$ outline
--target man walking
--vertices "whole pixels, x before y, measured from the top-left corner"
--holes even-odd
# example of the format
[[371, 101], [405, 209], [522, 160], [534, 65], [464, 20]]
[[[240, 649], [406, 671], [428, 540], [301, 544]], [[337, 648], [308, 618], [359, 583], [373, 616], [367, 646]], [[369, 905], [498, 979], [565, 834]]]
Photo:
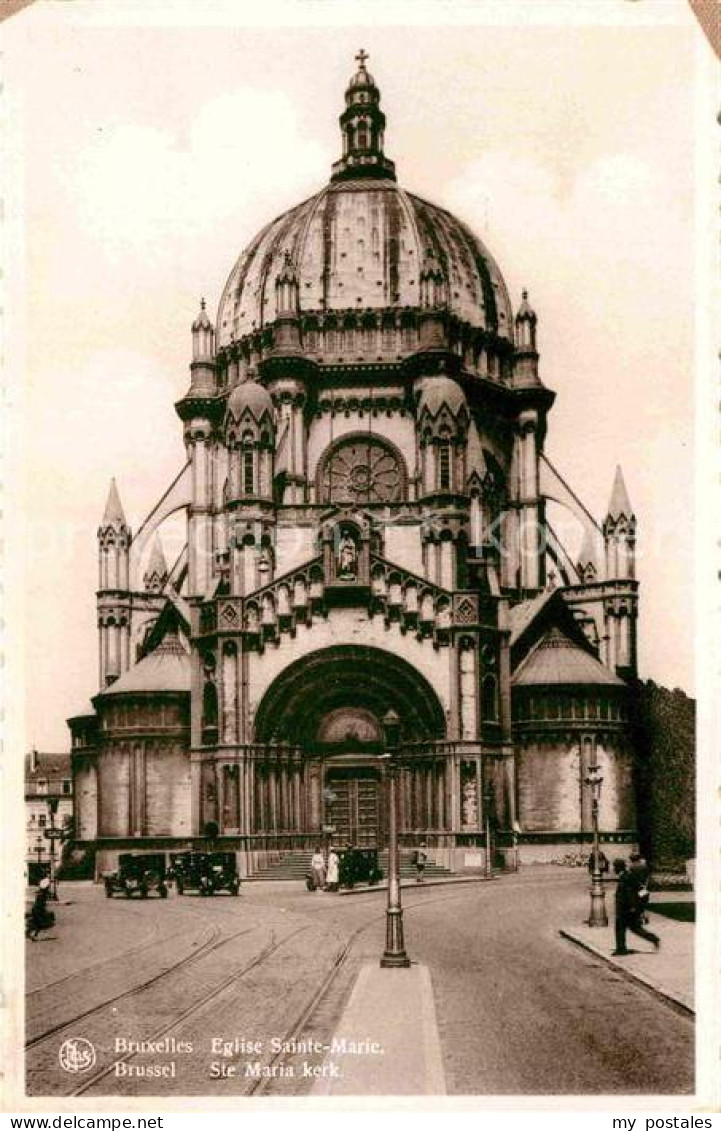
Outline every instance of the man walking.
[[648, 923], [647, 911], [650, 898], [648, 887], [649, 869], [645, 860], [638, 851], [630, 854], [628, 869], [637, 886], [639, 901], [640, 918], [644, 924]]
[[618, 880], [615, 898], [615, 928], [616, 948], [612, 954], [623, 957], [631, 952], [626, 948], [626, 932], [627, 930], [652, 943], [657, 950], [660, 945], [659, 937], [642, 926], [642, 910], [639, 898], [637, 880], [627, 869], [625, 860], [617, 858], [613, 865]]

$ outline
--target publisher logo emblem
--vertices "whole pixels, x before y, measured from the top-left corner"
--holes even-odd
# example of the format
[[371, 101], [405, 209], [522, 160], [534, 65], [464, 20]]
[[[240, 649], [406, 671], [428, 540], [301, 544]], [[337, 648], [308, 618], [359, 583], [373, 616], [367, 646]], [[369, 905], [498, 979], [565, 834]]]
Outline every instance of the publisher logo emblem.
[[68, 1073], [77, 1074], [89, 1071], [96, 1064], [96, 1052], [92, 1043], [84, 1038], [69, 1038], [63, 1042], [59, 1050], [59, 1062], [62, 1069]]

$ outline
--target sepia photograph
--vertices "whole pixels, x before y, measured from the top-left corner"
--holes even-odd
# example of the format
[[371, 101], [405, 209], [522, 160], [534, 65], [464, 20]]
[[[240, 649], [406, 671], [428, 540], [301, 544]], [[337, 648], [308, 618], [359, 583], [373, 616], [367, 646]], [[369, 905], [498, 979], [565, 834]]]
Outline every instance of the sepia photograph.
[[11, 681], [4, 741], [5, 1038], [12, 1053], [3, 1110], [121, 1110], [186, 1111], [282, 1099], [313, 1106], [385, 1098], [486, 1103], [660, 1103], [671, 1111], [718, 1104], [718, 750], [696, 727], [715, 718], [717, 597], [704, 612], [706, 553], [718, 536], [717, 515], [699, 500], [713, 479], [705, 430], [718, 406], [700, 374], [716, 284], [704, 286], [718, 172], [718, 65], [708, 24], [686, 0], [375, 5], [205, 3], [10, 3], [3, 22], [7, 364], [3, 375], [6, 639]]

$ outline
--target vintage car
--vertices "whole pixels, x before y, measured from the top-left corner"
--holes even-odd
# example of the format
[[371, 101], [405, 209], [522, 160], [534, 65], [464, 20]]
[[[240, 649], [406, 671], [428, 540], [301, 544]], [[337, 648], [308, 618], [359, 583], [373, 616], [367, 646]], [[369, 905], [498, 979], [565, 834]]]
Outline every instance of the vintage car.
[[136, 894], [145, 899], [152, 892], [156, 892], [162, 898], [166, 898], [168, 894], [165, 859], [163, 854], [126, 854], [120, 854], [118, 861], [118, 870], [103, 875], [106, 896], [110, 898], [116, 893], [124, 894], [128, 898]]
[[173, 857], [172, 870], [178, 894], [182, 895], [187, 891], [198, 891], [199, 895], [212, 896], [221, 891], [225, 891], [237, 897], [240, 887], [240, 878], [238, 874], [235, 854], [231, 852], [185, 852]]
[[339, 874], [340, 886], [351, 888], [357, 883], [377, 884], [383, 877], [383, 873], [379, 865], [378, 850], [374, 848], [357, 848], [349, 847], [342, 852], [340, 861]]

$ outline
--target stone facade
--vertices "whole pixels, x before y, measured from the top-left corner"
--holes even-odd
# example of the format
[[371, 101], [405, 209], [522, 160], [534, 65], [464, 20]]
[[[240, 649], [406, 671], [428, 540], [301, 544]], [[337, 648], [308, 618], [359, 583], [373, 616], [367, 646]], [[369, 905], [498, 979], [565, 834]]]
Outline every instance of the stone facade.
[[[203, 305], [192, 327], [191, 385], [177, 405], [188, 460], [134, 539], [113, 484], [100, 532], [100, 687], [91, 712], [72, 719], [80, 839], [97, 842], [104, 860], [122, 847], [185, 846], [212, 824], [250, 870], [270, 853], [312, 845], [325, 829], [363, 845], [383, 842], [383, 716], [391, 709], [402, 719], [398, 822], [407, 845], [423, 837], [438, 858], [461, 867], [492, 826], [498, 844], [548, 856], [550, 845], [587, 838], [590, 826], [585, 775], [595, 760], [604, 768], [601, 827], [631, 841], [635, 833], [625, 679], [635, 674], [637, 590], [633, 569], [635, 521], [619, 471], [603, 528], [583, 512], [588, 535], [578, 564], [550, 537], [546, 522], [546, 423], [555, 395], [539, 379], [536, 316], [525, 293], [515, 314], [498, 266], [479, 239], [447, 211], [403, 191], [383, 150], [384, 119], [377, 86], [362, 62], [349, 85], [341, 121], [343, 152], [326, 189], [268, 225], [239, 257], [223, 291], [215, 326]], [[156, 531], [181, 507], [188, 514], [187, 552], [168, 570]]]

